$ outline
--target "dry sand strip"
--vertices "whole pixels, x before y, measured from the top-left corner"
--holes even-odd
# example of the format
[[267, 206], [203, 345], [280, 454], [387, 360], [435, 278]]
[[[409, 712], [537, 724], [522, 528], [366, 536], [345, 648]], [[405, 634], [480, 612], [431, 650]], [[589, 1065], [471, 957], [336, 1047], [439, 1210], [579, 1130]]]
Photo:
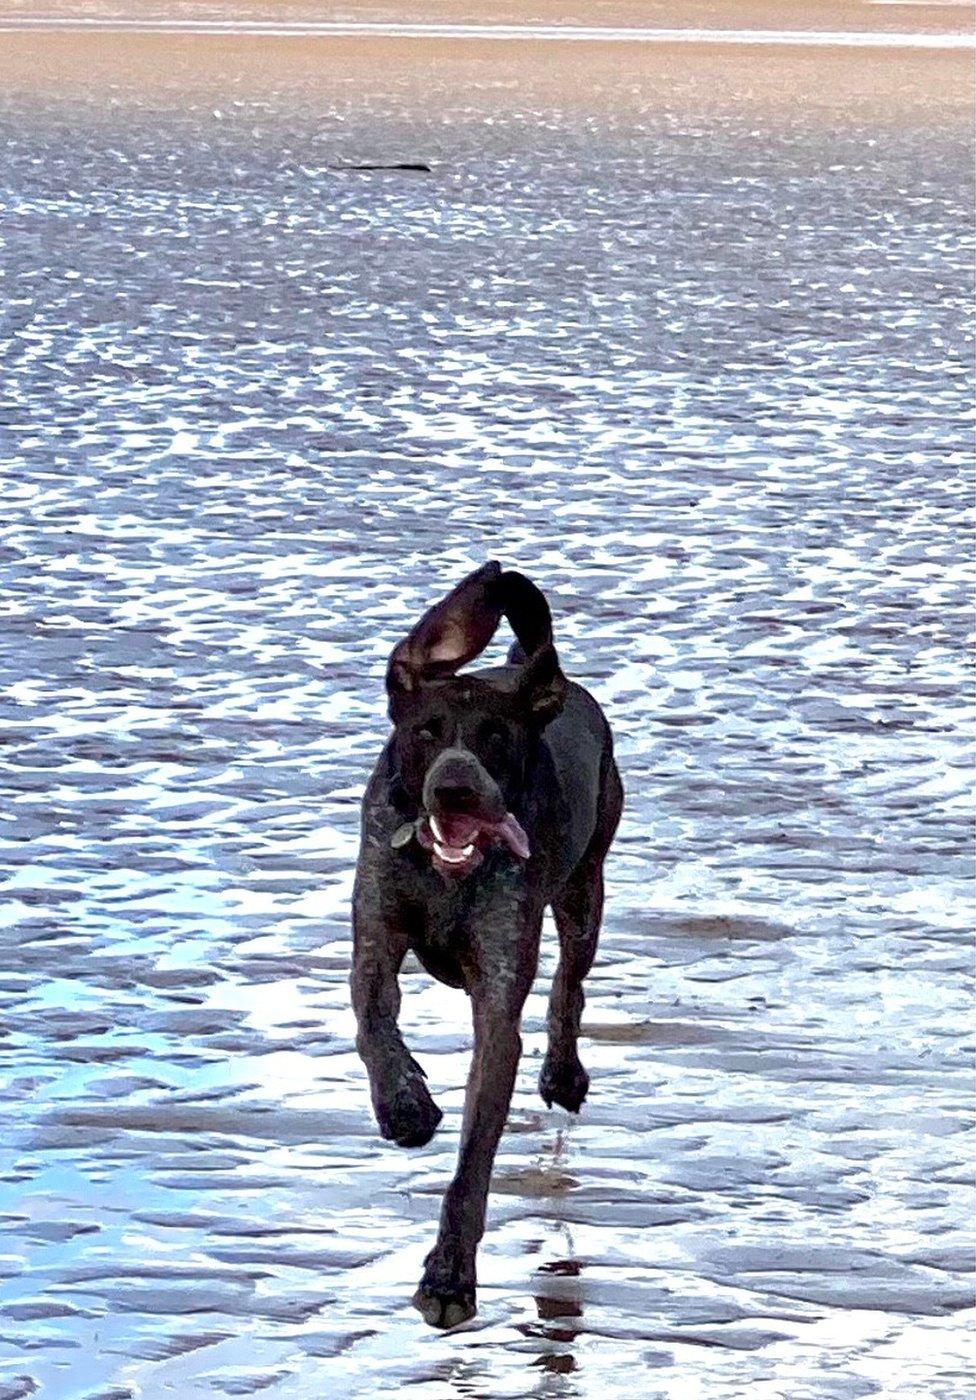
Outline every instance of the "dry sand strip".
[[289, 37], [416, 39], [473, 41], [610, 43], [625, 44], [807, 47], [902, 48], [949, 50], [976, 49], [976, 35], [948, 32], [662, 28], [534, 24], [409, 23], [395, 22], [222, 20], [213, 18], [197, 19], [82, 18], [13, 16], [0, 19], [0, 31], [219, 36], [284, 38]]
[[[10, 102], [78, 103], [95, 111], [108, 101], [181, 108], [198, 98], [221, 108], [227, 100], [270, 100], [280, 110], [292, 103], [337, 111], [359, 111], [367, 104], [417, 115], [460, 110], [579, 112], [601, 119], [642, 121], [650, 110], [696, 120], [786, 120], [842, 129], [862, 120], [894, 128], [919, 124], [969, 139], [972, 130], [973, 38], [966, 34], [913, 30], [801, 30], [696, 28], [540, 24], [540, 0], [523, 25], [409, 24], [402, 20], [332, 24], [294, 16], [287, 20], [232, 20], [223, 12], [206, 21], [164, 18], [80, 20], [74, 16], [5, 15], [0, 22], [0, 99]], [[677, 18], [671, 5], [658, 7], [669, 21]], [[767, 14], [750, 5], [748, 15], [763, 20]], [[615, 4], [614, 17], [630, 12]]]
[[245, 25], [253, 21], [275, 24], [342, 22], [354, 23], [521, 26], [532, 25], [582, 28], [789, 31], [898, 31], [971, 33], [976, 26], [975, 0], [790, 0], [787, 6], [780, 0], [493, 0], [489, 8], [480, 0], [356, 0], [331, 12], [319, 0], [3, 0], [3, 18], [167, 21], [174, 18], [226, 21]]

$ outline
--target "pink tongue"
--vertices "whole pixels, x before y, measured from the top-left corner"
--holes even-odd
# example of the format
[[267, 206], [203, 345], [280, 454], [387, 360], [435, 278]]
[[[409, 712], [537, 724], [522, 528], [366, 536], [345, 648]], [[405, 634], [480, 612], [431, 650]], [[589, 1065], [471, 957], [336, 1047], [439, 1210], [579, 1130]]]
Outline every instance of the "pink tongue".
[[530, 848], [528, 839], [524, 830], [516, 818], [510, 813], [506, 813], [504, 819], [499, 823], [483, 828], [504, 840], [514, 854], [524, 860], [530, 857]]
[[[508, 812], [500, 822], [486, 823], [460, 815], [437, 819], [439, 839], [452, 850], [459, 850], [475, 840], [482, 834], [503, 841], [515, 855], [524, 860], [530, 857], [530, 847], [526, 833], [516, 818]], [[421, 844], [429, 848], [433, 845], [433, 833], [429, 834], [422, 826], [419, 833]]]

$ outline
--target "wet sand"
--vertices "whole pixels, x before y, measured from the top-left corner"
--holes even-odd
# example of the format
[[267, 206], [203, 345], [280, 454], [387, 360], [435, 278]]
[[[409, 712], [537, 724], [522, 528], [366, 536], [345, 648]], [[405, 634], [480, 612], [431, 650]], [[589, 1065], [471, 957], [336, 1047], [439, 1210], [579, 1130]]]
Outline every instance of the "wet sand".
[[[968, 56], [902, 51], [695, 50], [483, 44], [2, 34], [4, 511], [0, 524], [0, 726], [6, 799], [0, 817], [0, 1397], [283, 1396], [541, 1397], [959, 1400], [968, 1385], [973, 1294], [970, 990], [971, 875], [968, 668], [971, 574], [962, 534], [971, 466], [972, 178]], [[476, 1324], [453, 1336], [431, 1334], [408, 1305], [456, 1152], [469, 1038], [465, 1000], [408, 967], [402, 1021], [446, 1116], [430, 1147], [402, 1154], [377, 1139], [348, 1011], [348, 908], [361, 786], [385, 729], [380, 690], [385, 653], [446, 580], [496, 554], [548, 587], [566, 667], [598, 693], [613, 721], [629, 797], [580, 1047], [594, 1084], [581, 1118], [545, 1110], [536, 1093], [553, 938], [526, 1013], [524, 1062], [493, 1185]], [[431, 174], [337, 173], [344, 160], [419, 158]]]

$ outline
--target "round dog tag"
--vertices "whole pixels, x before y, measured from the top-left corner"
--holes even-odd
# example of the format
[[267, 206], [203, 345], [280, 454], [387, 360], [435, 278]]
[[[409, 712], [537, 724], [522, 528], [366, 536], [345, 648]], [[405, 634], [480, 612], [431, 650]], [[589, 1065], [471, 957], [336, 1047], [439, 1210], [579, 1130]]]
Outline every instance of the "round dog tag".
[[398, 850], [408, 844], [413, 837], [415, 832], [415, 828], [413, 823], [407, 823], [400, 826], [394, 833], [391, 839], [391, 847]]

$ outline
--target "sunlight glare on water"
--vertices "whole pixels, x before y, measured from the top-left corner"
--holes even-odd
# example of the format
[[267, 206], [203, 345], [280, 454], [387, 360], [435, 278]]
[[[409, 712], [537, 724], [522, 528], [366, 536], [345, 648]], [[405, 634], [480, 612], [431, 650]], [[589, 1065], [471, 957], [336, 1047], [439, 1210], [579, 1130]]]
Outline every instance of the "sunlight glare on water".
[[[581, 112], [500, 112], [487, 124], [459, 92], [405, 126], [396, 106], [278, 106], [230, 93], [218, 107], [4, 105], [1, 724], [4, 747], [0, 1196], [0, 1396], [331, 1395], [491, 1396], [956, 1397], [967, 1371], [958, 1311], [970, 1305], [969, 766], [964, 675], [969, 581], [960, 539], [970, 462], [971, 181], [966, 144], [945, 131], [667, 120], [655, 107], [598, 129]], [[594, 1085], [580, 1119], [545, 1110], [536, 1093], [553, 939], [526, 1012], [524, 1061], [495, 1176], [476, 1324], [457, 1337], [428, 1334], [408, 1305], [456, 1152], [469, 1038], [466, 1000], [407, 967], [403, 1022], [446, 1117], [428, 1149], [402, 1154], [377, 1138], [348, 1010], [349, 904], [361, 787], [386, 731], [381, 683], [388, 649], [443, 588], [489, 556], [525, 570], [549, 592], [566, 670], [592, 687], [611, 717], [628, 795], [581, 1048]], [[347, 159], [418, 159], [432, 174], [336, 172]]]

